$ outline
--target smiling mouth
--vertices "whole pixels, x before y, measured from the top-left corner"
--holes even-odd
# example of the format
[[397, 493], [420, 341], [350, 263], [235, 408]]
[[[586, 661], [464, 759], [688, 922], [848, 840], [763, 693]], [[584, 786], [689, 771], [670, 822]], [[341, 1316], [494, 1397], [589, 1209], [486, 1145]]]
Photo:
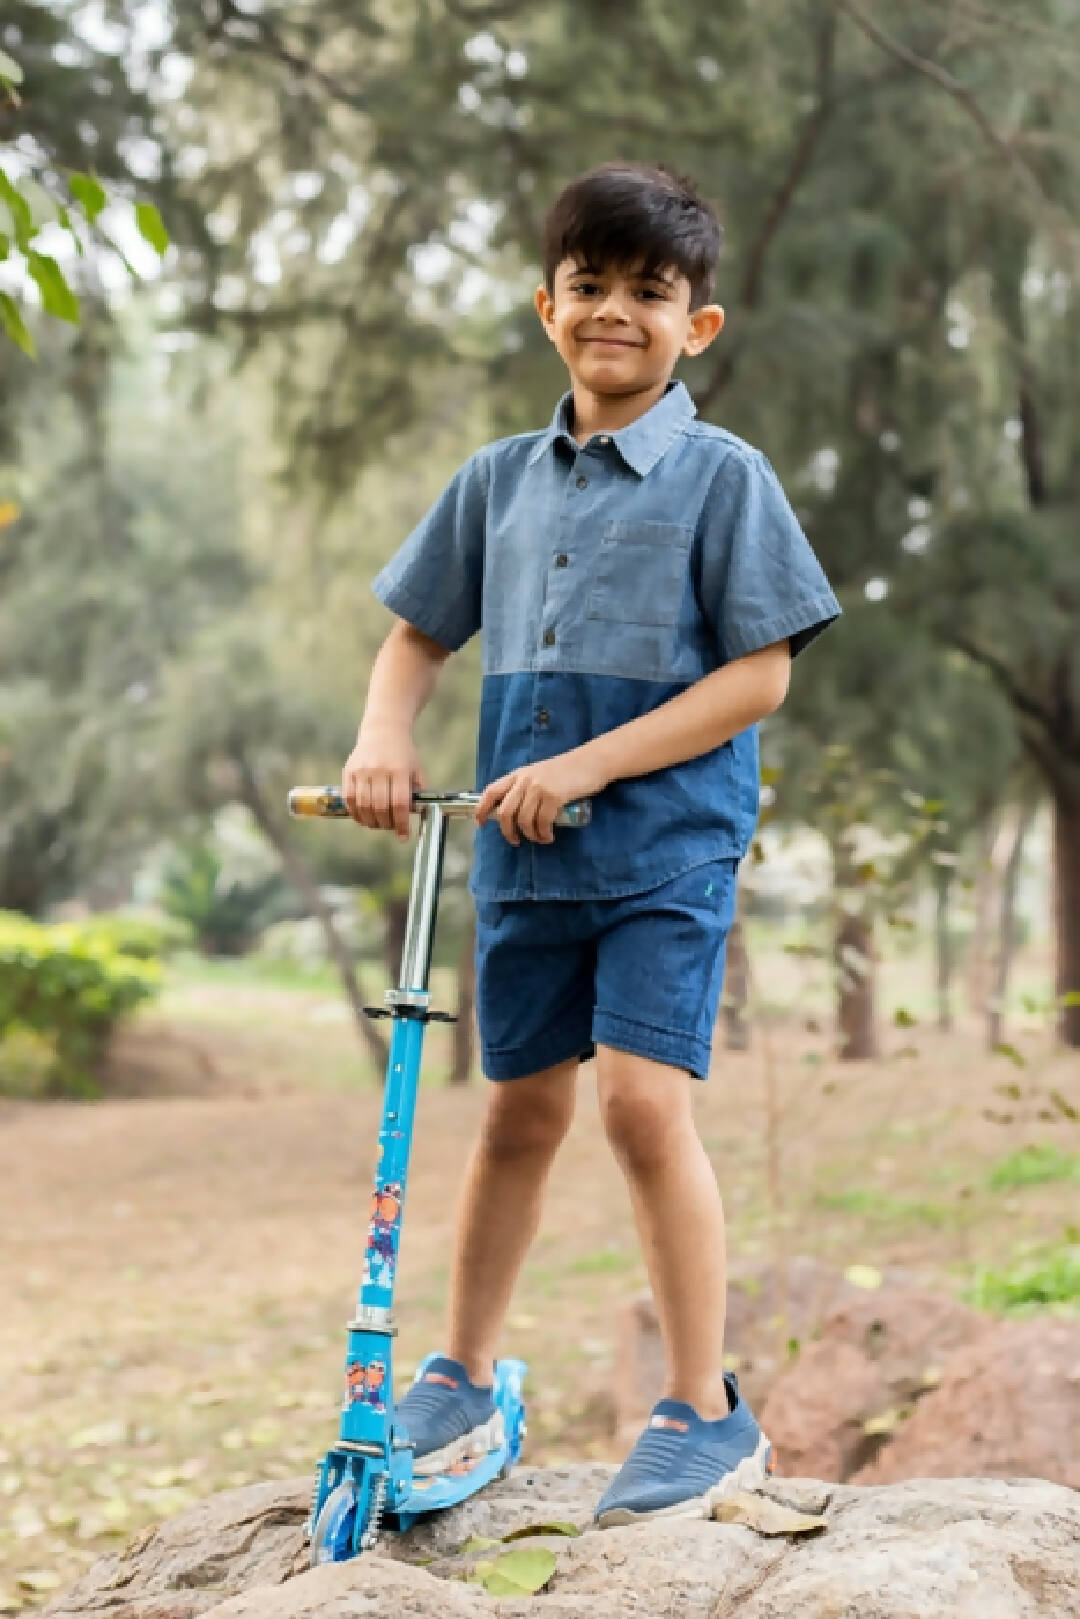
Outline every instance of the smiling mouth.
[[625, 340], [592, 337], [581, 340], [589, 344], [593, 344], [605, 347], [638, 348], [642, 345]]

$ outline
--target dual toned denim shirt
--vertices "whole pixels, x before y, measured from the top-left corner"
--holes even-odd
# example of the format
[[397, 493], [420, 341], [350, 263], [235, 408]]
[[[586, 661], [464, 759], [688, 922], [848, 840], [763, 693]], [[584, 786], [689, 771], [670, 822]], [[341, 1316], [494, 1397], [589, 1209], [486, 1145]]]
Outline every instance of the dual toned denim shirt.
[[[376, 596], [396, 614], [452, 652], [481, 631], [482, 679], [476, 790], [518, 767], [561, 754], [654, 709], [719, 667], [786, 637], [794, 656], [841, 613], [838, 603], [768, 461], [738, 437], [697, 420], [691, 396], [680, 382], [630, 426], [579, 445], [570, 434], [572, 396], [563, 397], [547, 430], [496, 441], [473, 455], [372, 584]], [[697, 757], [643, 776], [615, 781], [595, 798], [589, 827], [556, 829], [554, 843], [510, 845], [494, 819], [478, 830], [470, 890], [479, 901], [596, 899], [644, 892], [701, 863], [745, 855], [759, 816], [759, 762], [756, 725]]]

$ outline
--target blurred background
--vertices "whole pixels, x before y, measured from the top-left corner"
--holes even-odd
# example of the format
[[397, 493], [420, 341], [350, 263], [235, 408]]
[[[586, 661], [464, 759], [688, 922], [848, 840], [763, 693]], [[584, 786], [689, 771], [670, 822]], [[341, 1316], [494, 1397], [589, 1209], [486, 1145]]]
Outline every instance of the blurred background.
[[[1080, 1173], [1080, 7], [1075, 0], [756, 0], [92, 0], [5, 0], [0, 25], [0, 1519], [0, 1614], [35, 1605], [130, 1531], [229, 1484], [305, 1471], [330, 1440], [377, 1127], [386, 1027], [362, 1016], [397, 974], [413, 850], [346, 824], [289, 825], [283, 801], [293, 782], [335, 781], [356, 733], [372, 660], [391, 623], [369, 583], [462, 460], [483, 440], [547, 424], [565, 377], [532, 312], [542, 212], [570, 175], [614, 156], [659, 161], [695, 178], [725, 224], [722, 340], [683, 373], [701, 416], [749, 439], [772, 459], [846, 612], [798, 663], [787, 703], [763, 728], [763, 820], [743, 874], [711, 1081], [698, 1100], [745, 1282], [730, 1353], [762, 1400], [819, 1344], [830, 1289], [928, 1288], [977, 1320], [1061, 1324], [1080, 1300], [1076, 1186]], [[647, 1393], [650, 1323], [629, 1209], [597, 1128], [586, 1067], [580, 1111], [506, 1338], [532, 1365], [531, 1456], [613, 1456]], [[473, 1036], [469, 832], [452, 828], [435, 956], [434, 1002], [460, 1019], [429, 1031], [399, 1298], [401, 1374], [438, 1341], [456, 1183], [484, 1101]], [[433, 785], [472, 786], [480, 658], [476, 642], [452, 660], [416, 734]], [[933, 1376], [847, 1417], [869, 1443], [834, 1466], [848, 1477], [898, 1445], [937, 1388]]]

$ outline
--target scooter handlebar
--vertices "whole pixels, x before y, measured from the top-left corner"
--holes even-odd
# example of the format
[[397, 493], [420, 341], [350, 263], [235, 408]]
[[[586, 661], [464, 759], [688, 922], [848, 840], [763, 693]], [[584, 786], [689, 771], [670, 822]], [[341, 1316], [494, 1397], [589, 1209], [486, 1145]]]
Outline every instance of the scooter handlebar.
[[[340, 788], [332, 785], [296, 786], [288, 794], [288, 812], [295, 817], [349, 818], [349, 812]], [[427, 805], [438, 805], [447, 816], [471, 816], [481, 796], [474, 792], [440, 792], [424, 790], [412, 793], [412, 809], [418, 811]], [[581, 799], [566, 804], [556, 814], [555, 825], [579, 828], [588, 825], [592, 817], [591, 799]]]

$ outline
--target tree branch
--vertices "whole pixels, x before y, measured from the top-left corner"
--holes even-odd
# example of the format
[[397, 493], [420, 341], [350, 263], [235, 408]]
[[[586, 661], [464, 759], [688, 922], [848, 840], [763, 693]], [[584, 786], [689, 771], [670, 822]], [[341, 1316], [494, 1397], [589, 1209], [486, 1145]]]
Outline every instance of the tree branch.
[[[785, 174], [766, 211], [757, 235], [748, 252], [740, 284], [737, 308], [743, 312], [756, 309], [760, 304], [764, 282], [765, 263], [769, 250], [802, 182], [823, 132], [834, 110], [833, 76], [836, 17], [830, 12], [824, 20], [818, 39], [817, 64], [817, 100], [791, 155]], [[729, 382], [737, 365], [741, 344], [737, 339], [727, 345], [720, 356], [709, 380], [694, 397], [699, 410], [704, 411]]]
[[935, 61], [921, 55], [890, 35], [852, 0], [833, 0], [837, 10], [846, 15], [870, 39], [894, 58], [935, 83], [962, 106], [978, 127], [984, 138], [1019, 176], [1029, 195], [1056, 235], [1060, 234], [1061, 223], [1034, 172], [1020, 156], [1013, 145], [994, 125], [968, 87]]
[[954, 628], [950, 628], [945, 633], [946, 639], [959, 650], [963, 652], [975, 663], [986, 669], [994, 678], [1008, 697], [1015, 709], [1027, 718], [1035, 721], [1050, 737], [1056, 734], [1055, 716], [1048, 708], [1041, 706], [1035, 698], [1019, 684], [1014, 674], [1001, 659]]

